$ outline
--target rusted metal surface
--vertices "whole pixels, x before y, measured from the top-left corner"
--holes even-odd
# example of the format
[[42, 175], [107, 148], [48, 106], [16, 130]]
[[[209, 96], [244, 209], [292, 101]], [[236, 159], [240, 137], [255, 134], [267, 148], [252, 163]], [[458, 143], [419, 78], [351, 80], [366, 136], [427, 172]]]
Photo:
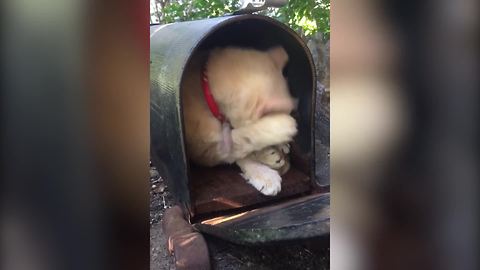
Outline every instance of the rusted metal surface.
[[173, 247], [173, 253], [175, 258], [175, 262], [176, 270], [210, 270], [210, 262], [208, 252], [208, 247], [202, 235], [197, 232], [187, 234], [179, 235], [174, 238], [171, 243]]
[[311, 189], [311, 185], [309, 176], [292, 166], [289, 171], [282, 177], [282, 189], [280, 193], [273, 197], [263, 195], [259, 191], [245, 181], [240, 174], [240, 170], [235, 166], [219, 166], [214, 168], [210, 168], [196, 167], [191, 169], [192, 199], [193, 208], [195, 214], [202, 214], [211, 212], [239, 208], [279, 199], [308, 191]]
[[330, 225], [330, 193], [324, 194], [315, 194], [272, 206], [244, 212], [239, 214], [219, 217], [203, 221], [193, 226], [201, 231], [237, 243], [244, 244], [248, 244], [286, 240], [307, 238], [329, 234]]
[[188, 222], [182, 209], [178, 205], [166, 210], [163, 222], [163, 228], [168, 240], [168, 248], [170, 253], [174, 255], [175, 259], [175, 265], [177, 270], [206, 270], [210, 269], [210, 265], [208, 247], [202, 235], [194, 229], [190, 223]]

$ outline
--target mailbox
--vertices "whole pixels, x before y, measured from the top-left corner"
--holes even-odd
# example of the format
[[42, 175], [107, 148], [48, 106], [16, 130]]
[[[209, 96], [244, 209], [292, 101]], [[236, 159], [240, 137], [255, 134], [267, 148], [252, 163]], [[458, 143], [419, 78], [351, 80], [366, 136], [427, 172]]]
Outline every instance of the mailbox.
[[[178, 205], [183, 209], [186, 219], [195, 230], [214, 235], [236, 243], [249, 244], [282, 240], [298, 239], [329, 234], [330, 208], [330, 198], [328, 180], [315, 181], [314, 116], [316, 86], [315, 69], [309, 50], [303, 41], [292, 29], [269, 17], [248, 14], [161, 25], [151, 25], [150, 30], [150, 67], [151, 89], [150, 103], [151, 107], [151, 151], [152, 161], [166, 181]], [[289, 61], [284, 71], [287, 78], [291, 94], [299, 100], [298, 109], [294, 113], [298, 126], [298, 133], [291, 144], [291, 168], [282, 178], [282, 190], [277, 196], [264, 196], [243, 179], [238, 168], [234, 165], [225, 165], [208, 168], [197, 166], [189, 161], [185, 148], [181, 98], [183, 73], [194, 55], [217, 47], [234, 46], [265, 50], [276, 45], [284, 46], [289, 56]]]

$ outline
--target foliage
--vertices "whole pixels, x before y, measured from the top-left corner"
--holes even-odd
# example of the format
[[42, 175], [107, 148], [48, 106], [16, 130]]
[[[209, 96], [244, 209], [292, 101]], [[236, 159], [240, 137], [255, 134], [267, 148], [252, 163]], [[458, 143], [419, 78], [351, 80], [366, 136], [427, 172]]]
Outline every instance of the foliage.
[[[272, 8], [260, 13], [273, 17], [286, 24], [298, 32], [307, 37], [316, 33], [321, 32], [325, 38], [328, 38], [330, 31], [330, 20], [329, 16], [330, 8], [330, 0], [289, 0], [287, 6], [277, 9]], [[231, 13], [240, 8], [240, 0], [234, 0], [151, 0], [155, 2], [151, 11], [152, 16], [158, 18], [160, 23], [167, 23], [216, 17]]]
[[289, 0], [287, 5], [281, 8], [269, 10], [270, 14], [269, 15], [288, 25], [293, 29], [304, 34], [306, 36], [312, 35], [319, 31], [328, 37], [330, 32], [330, 0]]
[[236, 10], [238, 1], [232, 0], [228, 0], [224, 1], [220, 0], [196, 0], [192, 1], [180, 1], [172, 3], [164, 9], [165, 17], [165, 22], [168, 23], [177, 21], [181, 21], [201, 19], [205, 18], [218, 17]]

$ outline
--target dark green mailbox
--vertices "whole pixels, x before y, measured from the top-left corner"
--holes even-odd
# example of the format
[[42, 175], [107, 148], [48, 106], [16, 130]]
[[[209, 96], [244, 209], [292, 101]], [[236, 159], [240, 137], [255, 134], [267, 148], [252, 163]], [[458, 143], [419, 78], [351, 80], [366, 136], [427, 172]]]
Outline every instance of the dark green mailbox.
[[[303, 41], [293, 30], [271, 18], [257, 15], [236, 15], [203, 20], [150, 26], [151, 57], [150, 61], [151, 93], [151, 148], [152, 160], [162, 176], [166, 179], [178, 205], [183, 208], [189, 222], [198, 230], [224, 238], [237, 243], [254, 243], [303, 238], [329, 234], [330, 208], [330, 201], [328, 181], [318, 181], [327, 184], [320, 186], [314, 179], [315, 165], [314, 136], [314, 117], [316, 81], [313, 62], [309, 51]], [[291, 169], [283, 178], [282, 190], [277, 196], [271, 197], [265, 196], [246, 183], [235, 166], [218, 166], [214, 168], [202, 168], [189, 163], [184, 144], [181, 96], [183, 72], [194, 54], [216, 48], [230, 45], [264, 50], [277, 45], [282, 45], [289, 55], [289, 62], [284, 72], [288, 80], [290, 91], [299, 101], [298, 109], [294, 116], [298, 124], [298, 134], [292, 144]]]

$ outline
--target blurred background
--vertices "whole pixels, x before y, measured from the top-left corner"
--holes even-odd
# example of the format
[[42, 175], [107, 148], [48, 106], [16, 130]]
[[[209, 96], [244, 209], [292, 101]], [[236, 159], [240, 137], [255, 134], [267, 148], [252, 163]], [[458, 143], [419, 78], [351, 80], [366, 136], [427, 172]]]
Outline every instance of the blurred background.
[[407, 1], [340, 0], [332, 2], [331, 13], [331, 177], [332, 188], [331, 269], [477, 269], [477, 224], [478, 152], [478, 28], [478, 1]]
[[68, 0], [64, 1], [44, 0], [40, 1], [8, 0], [2, 2], [1, 14], [2, 26], [1, 51], [2, 55], [1, 130], [1, 191], [0, 233], [0, 269], [149, 269], [148, 179], [149, 149], [149, 5], [147, 1], [116, 0], [88, 1]]
[[[332, 212], [330, 266], [334, 269], [477, 269], [478, 209], [477, 204], [478, 158], [478, 2], [473, 0], [404, 1], [352, 0], [334, 0], [327, 10], [324, 1], [290, 1], [290, 5], [298, 4], [304, 10], [295, 15], [289, 7], [264, 12], [288, 24], [305, 38], [313, 52], [318, 51], [319, 79], [329, 94]], [[220, 15], [233, 9], [235, 1], [173, 1], [168, 5], [136, 0], [98, 1], [8, 0], [2, 3], [1, 72], [1, 141], [0, 268], [5, 269], [136, 269], [149, 267], [149, 185], [148, 25], [204, 17], [204, 10], [213, 11], [205, 17]], [[163, 15], [161, 8], [169, 8], [171, 16]], [[199, 8], [193, 14], [184, 7]], [[321, 20], [312, 19], [312, 14], [320, 14]]]

